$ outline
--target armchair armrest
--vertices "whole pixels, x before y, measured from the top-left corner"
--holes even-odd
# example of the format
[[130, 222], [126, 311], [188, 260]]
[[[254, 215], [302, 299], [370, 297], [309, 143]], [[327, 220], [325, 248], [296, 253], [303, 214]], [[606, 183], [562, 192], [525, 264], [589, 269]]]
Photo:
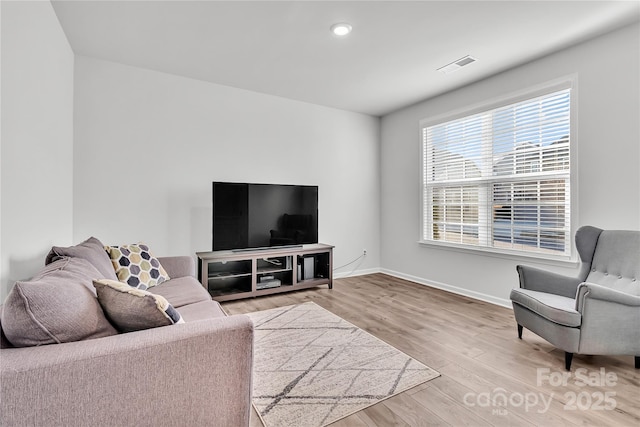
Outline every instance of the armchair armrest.
[[158, 257], [159, 261], [169, 276], [169, 277], [174, 278], [190, 276], [195, 277], [195, 260], [190, 256], [171, 256], [167, 257]]
[[579, 284], [576, 300], [576, 310], [582, 313], [586, 298], [595, 299], [603, 301], [635, 307], [640, 307], [640, 296], [633, 295], [600, 285], [587, 282]]
[[582, 314], [582, 322], [580, 334], [579, 352], [587, 354], [603, 354], [640, 355], [640, 305], [640, 296], [630, 294], [596, 284], [586, 282], [579, 285], [576, 300], [576, 310]]
[[575, 298], [578, 286], [582, 281], [577, 278], [563, 275], [529, 266], [517, 265], [516, 268], [519, 275], [520, 285], [521, 288], [564, 296], [570, 298]]
[[221, 426], [248, 426], [250, 411], [253, 352], [253, 327], [250, 319], [242, 314], [223, 318], [208, 319], [85, 341], [35, 347], [2, 349], [2, 363], [0, 369], [0, 416], [2, 425], [42, 425], [53, 426], [90, 425], [210, 425], [212, 421]]

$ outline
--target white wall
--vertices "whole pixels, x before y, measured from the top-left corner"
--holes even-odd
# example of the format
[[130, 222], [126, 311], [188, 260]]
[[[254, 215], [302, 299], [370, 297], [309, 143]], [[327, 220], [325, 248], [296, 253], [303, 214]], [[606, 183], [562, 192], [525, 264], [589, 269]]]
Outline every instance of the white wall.
[[144, 241], [159, 255], [191, 254], [211, 250], [211, 181], [231, 181], [319, 185], [319, 240], [336, 246], [333, 265], [339, 266], [358, 257], [365, 247], [368, 251], [367, 259], [350, 267], [361, 271], [379, 267], [379, 118], [362, 115], [95, 59], [77, 56], [75, 69], [74, 240], [78, 242], [93, 234], [108, 245]]
[[0, 294], [3, 301], [15, 280], [28, 278], [43, 265], [45, 256], [52, 245], [64, 245], [72, 243], [73, 99], [73, 70], [74, 56], [50, 3], [46, 2], [21, 2], [1, 1], [1, 37], [2, 68], [1, 83], [2, 105], [1, 158], [0, 273]]
[[637, 24], [535, 61], [463, 88], [390, 114], [381, 119], [381, 265], [384, 271], [498, 303], [507, 304], [510, 289], [518, 284], [515, 265], [524, 263], [568, 274], [576, 273], [575, 265], [545, 265], [526, 259], [502, 258], [423, 246], [418, 244], [420, 225], [420, 157], [419, 121], [522, 90], [571, 74], [577, 74], [578, 86], [574, 94], [578, 98], [577, 125], [577, 169], [578, 202], [574, 209], [578, 226], [587, 224], [610, 229], [640, 229], [640, 129], [637, 121], [640, 116], [640, 30]]

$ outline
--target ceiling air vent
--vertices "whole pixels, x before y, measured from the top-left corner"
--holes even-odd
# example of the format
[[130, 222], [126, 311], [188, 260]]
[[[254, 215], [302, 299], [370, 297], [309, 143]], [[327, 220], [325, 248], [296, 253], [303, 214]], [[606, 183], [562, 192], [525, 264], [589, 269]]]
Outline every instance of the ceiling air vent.
[[458, 70], [464, 66], [469, 64], [475, 62], [477, 59], [468, 55], [457, 60], [438, 69], [438, 71], [442, 72], [445, 74], [449, 74], [454, 72]]

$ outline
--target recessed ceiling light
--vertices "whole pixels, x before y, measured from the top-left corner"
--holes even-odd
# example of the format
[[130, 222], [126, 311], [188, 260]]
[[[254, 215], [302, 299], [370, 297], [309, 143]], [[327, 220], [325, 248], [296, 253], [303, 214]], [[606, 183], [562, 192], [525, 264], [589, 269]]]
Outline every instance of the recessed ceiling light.
[[331, 26], [331, 31], [334, 35], [339, 36], [345, 36], [349, 34], [352, 30], [352, 26], [350, 24], [346, 23], [337, 23]]

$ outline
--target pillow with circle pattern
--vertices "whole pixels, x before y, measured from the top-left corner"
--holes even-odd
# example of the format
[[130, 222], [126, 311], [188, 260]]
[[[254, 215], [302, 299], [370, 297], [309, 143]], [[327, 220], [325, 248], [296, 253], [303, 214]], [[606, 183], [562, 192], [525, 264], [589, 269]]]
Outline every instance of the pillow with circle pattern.
[[141, 243], [135, 244], [116, 246], [105, 246], [115, 270], [118, 280], [127, 284], [132, 287], [144, 290], [162, 283], [170, 279], [167, 273], [158, 260], [151, 252], [147, 245]]
[[178, 311], [162, 296], [153, 294], [147, 291], [131, 287], [123, 282], [106, 279], [93, 280], [93, 284], [96, 289], [98, 301], [107, 317], [120, 332], [129, 332], [181, 323], [185, 323]]

